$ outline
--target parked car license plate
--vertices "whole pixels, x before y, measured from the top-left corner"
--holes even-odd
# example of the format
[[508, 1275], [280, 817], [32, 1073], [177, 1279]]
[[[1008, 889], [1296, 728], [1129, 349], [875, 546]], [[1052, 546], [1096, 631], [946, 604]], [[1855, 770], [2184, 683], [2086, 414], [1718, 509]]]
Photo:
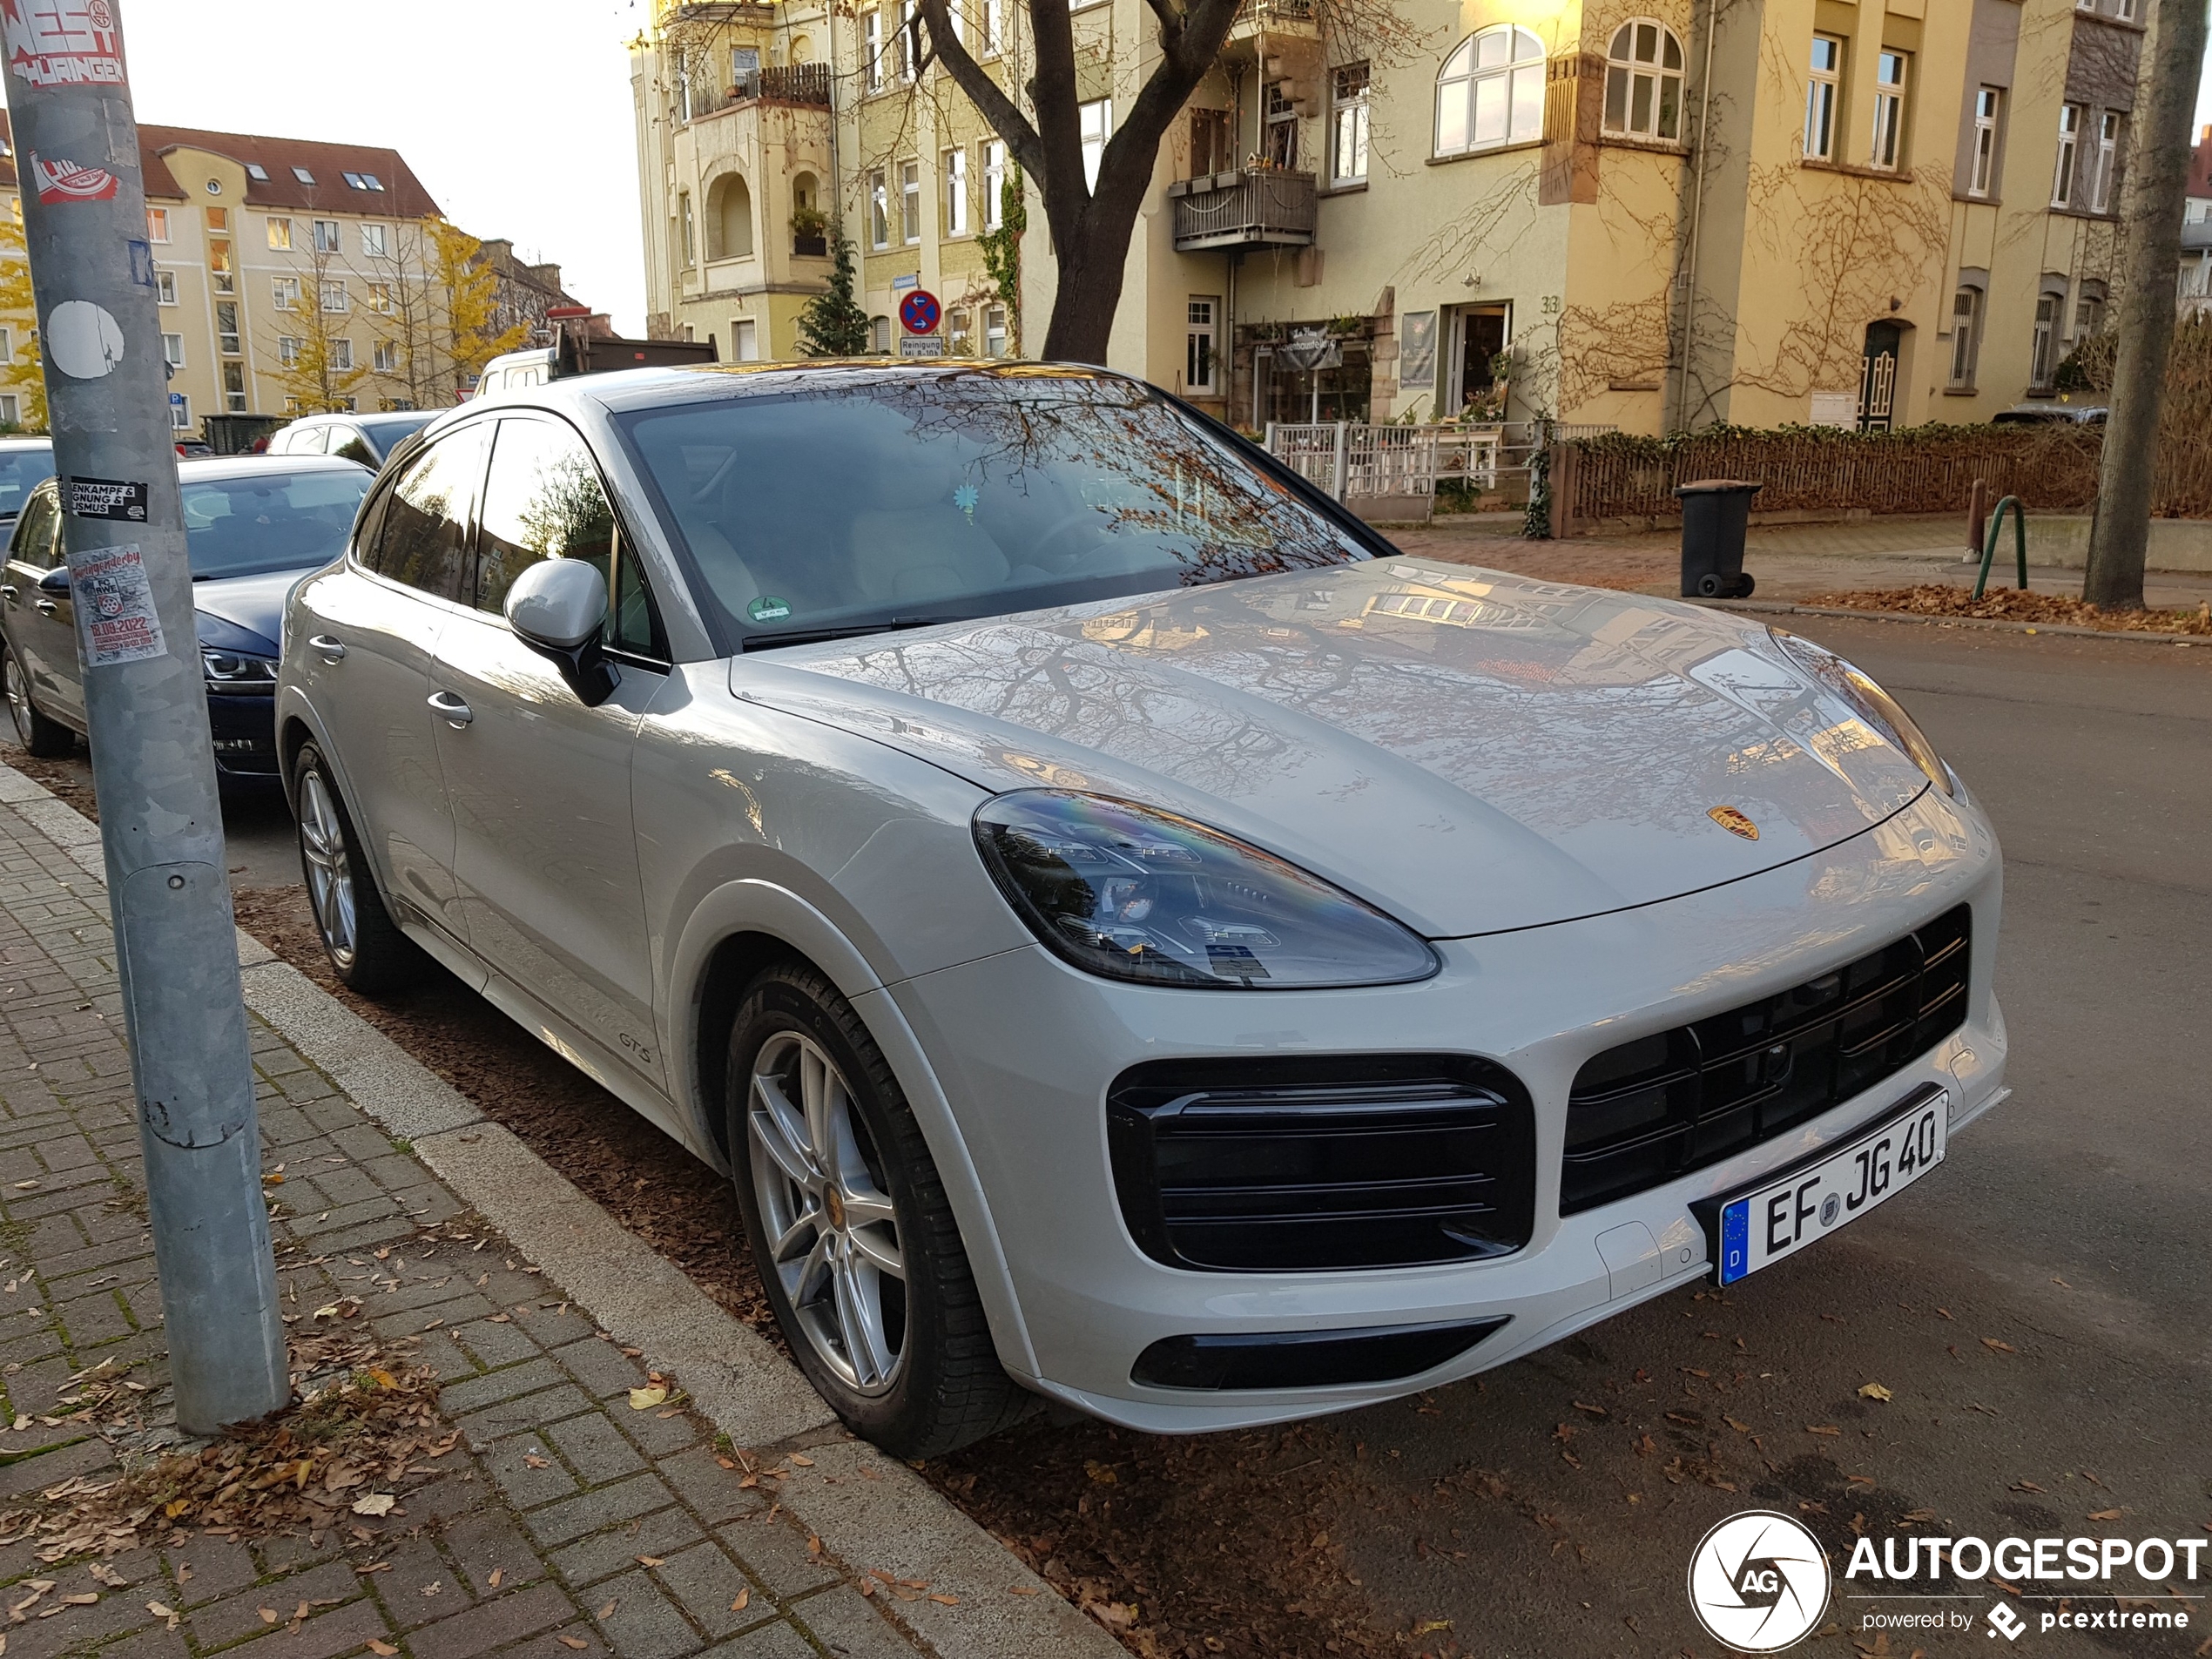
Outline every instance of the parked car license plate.
[[1719, 1284], [1730, 1285], [1816, 1241], [1911, 1185], [1944, 1158], [1946, 1143], [1949, 1094], [1939, 1089], [1927, 1092], [1843, 1149], [1719, 1205], [1716, 1259]]

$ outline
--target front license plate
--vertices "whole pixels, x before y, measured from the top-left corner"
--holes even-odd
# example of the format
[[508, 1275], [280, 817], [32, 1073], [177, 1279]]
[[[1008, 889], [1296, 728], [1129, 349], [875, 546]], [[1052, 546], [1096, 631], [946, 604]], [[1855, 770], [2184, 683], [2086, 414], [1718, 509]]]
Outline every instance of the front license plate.
[[1824, 1237], [1907, 1187], [1942, 1161], [1946, 1146], [1948, 1092], [1935, 1089], [1845, 1147], [1721, 1204], [1718, 1214], [1718, 1283], [1729, 1285]]

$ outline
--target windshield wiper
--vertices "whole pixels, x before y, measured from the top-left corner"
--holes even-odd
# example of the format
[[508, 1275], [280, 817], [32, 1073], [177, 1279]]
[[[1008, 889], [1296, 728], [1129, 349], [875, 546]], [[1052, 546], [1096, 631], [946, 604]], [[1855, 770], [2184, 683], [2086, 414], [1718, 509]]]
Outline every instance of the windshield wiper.
[[970, 620], [974, 618], [954, 616], [923, 617], [897, 617], [876, 623], [816, 630], [747, 636], [741, 643], [741, 651], [747, 652], [790, 645], [825, 642]]

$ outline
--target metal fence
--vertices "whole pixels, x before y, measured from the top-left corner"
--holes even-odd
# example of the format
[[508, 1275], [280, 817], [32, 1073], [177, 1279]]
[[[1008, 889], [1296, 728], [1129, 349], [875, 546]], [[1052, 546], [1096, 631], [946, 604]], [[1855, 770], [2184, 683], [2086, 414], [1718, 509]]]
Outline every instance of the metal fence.
[[1440, 483], [1457, 482], [1483, 491], [1524, 489], [1533, 451], [1561, 436], [1592, 439], [1617, 429], [1602, 426], [1559, 427], [1556, 423], [1514, 422], [1412, 425], [1339, 422], [1332, 423], [1272, 423], [1266, 428], [1266, 448], [1313, 484], [1337, 497], [1433, 497]]

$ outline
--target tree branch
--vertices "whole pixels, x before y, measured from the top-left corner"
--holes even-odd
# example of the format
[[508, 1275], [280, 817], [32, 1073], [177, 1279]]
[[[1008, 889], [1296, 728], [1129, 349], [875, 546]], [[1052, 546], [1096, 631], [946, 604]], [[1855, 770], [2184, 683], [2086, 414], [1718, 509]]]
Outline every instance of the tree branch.
[[927, 22], [933, 59], [941, 62], [954, 82], [1008, 146], [1015, 160], [1028, 172], [1042, 177], [1044, 152], [1040, 135], [1017, 107], [968, 51], [951, 28], [948, 0], [921, 0], [915, 13], [915, 23]]

